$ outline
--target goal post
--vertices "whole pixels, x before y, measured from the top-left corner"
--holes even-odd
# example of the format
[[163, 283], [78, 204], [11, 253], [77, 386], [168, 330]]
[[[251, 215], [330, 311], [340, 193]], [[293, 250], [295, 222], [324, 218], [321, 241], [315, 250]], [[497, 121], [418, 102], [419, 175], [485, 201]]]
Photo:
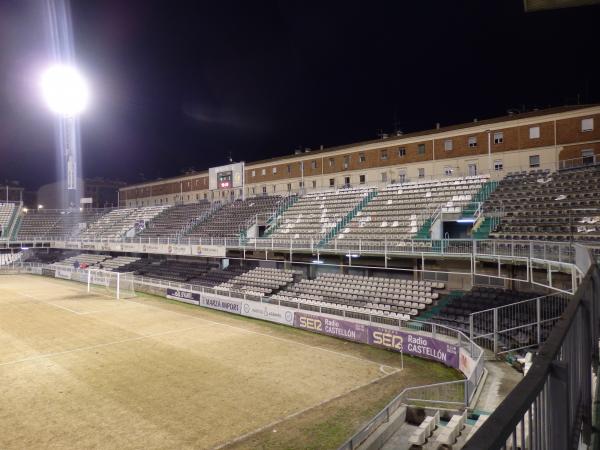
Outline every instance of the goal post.
[[87, 272], [87, 293], [101, 292], [107, 292], [113, 297], [117, 299], [122, 299], [135, 297], [134, 281], [132, 273], [128, 272], [125, 273], [109, 271], [100, 269], [90, 268]]

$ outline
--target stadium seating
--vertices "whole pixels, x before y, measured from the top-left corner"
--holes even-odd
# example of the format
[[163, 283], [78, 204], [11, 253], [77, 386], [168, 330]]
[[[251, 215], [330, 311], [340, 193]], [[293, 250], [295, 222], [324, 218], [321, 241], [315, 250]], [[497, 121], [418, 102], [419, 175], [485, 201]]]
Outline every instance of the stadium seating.
[[155, 217], [169, 207], [168, 205], [162, 205], [158, 206], [151, 206], [135, 208], [129, 208], [115, 209], [102, 216], [78, 236], [84, 239], [94, 239], [111, 238], [116, 239], [122, 237], [128, 232], [137, 228], [138, 231], [144, 229], [145, 225]]
[[499, 226], [491, 232], [491, 237], [515, 240], [525, 239], [566, 241], [572, 239], [579, 241], [600, 241], [600, 166], [587, 168], [552, 172], [546, 170], [536, 170], [528, 172], [509, 173], [484, 204], [484, 215], [502, 214]]
[[111, 258], [105, 260], [98, 264], [98, 267], [108, 271], [120, 271], [121, 268], [140, 260], [141, 259], [136, 257], [122, 256]]
[[22, 253], [0, 253], [0, 266], [12, 264], [20, 261], [22, 257]]
[[[435, 314], [429, 319], [433, 322], [442, 324], [469, 333], [469, 317], [472, 313], [506, 305], [541, 296], [541, 293], [517, 291], [488, 287], [475, 286], [471, 291], [462, 296], [453, 296], [451, 302], [444, 306]], [[520, 309], [519, 314], [528, 315], [535, 317], [535, 305], [531, 305], [527, 306], [523, 305]], [[514, 326], [508, 318], [501, 317], [498, 326], [508, 328]], [[547, 306], [542, 302], [541, 305], [543, 309]], [[501, 321], [506, 320], [506, 323]]]
[[260, 296], [267, 296], [289, 285], [301, 276], [300, 272], [269, 268], [258, 267], [249, 271], [236, 276], [227, 281], [216, 286], [216, 289], [222, 289], [238, 291], [248, 294]]
[[360, 202], [376, 192], [371, 188], [356, 188], [322, 192], [310, 193], [302, 197], [282, 214], [278, 221], [279, 225], [269, 237], [273, 239], [300, 240], [305, 242], [314, 241], [318, 242], [343, 219], [353, 212], [353, 210], [359, 206]]
[[458, 178], [452, 178], [418, 182], [413, 182], [396, 185], [391, 185], [379, 191], [377, 196], [364, 207], [341, 232], [337, 237], [338, 241], [353, 239], [376, 241], [386, 240], [390, 243], [407, 240], [413, 238], [423, 224], [438, 209], [445, 213], [460, 213], [482, 187], [488, 179], [487, 175]]
[[108, 255], [102, 255], [86, 253], [81, 253], [67, 258], [57, 262], [53, 263], [52, 266], [57, 267], [67, 267], [72, 268], [77, 261], [81, 267], [83, 263], [91, 267], [98, 267], [98, 265], [106, 260], [112, 258]]
[[217, 263], [208, 262], [203, 260], [193, 261], [195, 262], [161, 259], [154, 260], [150, 259], [138, 259], [115, 269], [121, 272], [133, 272], [137, 275], [146, 277], [178, 282], [186, 282], [193, 283], [196, 279], [201, 277], [210, 270], [214, 268]]
[[194, 223], [202, 220], [205, 215], [211, 211], [211, 203], [205, 200], [203, 200], [197, 203], [176, 205], [165, 210], [154, 218], [148, 225], [138, 236], [148, 238], [170, 238], [183, 235]]
[[370, 277], [326, 273], [312, 280], [302, 280], [283, 290], [272, 297], [281, 300], [308, 303], [313, 305], [330, 307], [334, 306], [365, 314], [380, 314], [394, 318], [406, 320], [424, 310], [440, 296], [434, 289], [443, 289], [445, 284], [436, 282], [416, 281], [392, 278]]
[[63, 210], [30, 210], [22, 215], [17, 235], [17, 239], [23, 240], [32, 239], [55, 238], [63, 239], [77, 235], [86, 228], [105, 214], [107, 210], [95, 210], [93, 209], [80, 211], [78, 210], [67, 211]]
[[192, 238], [221, 237], [238, 237], [246, 230], [248, 223], [258, 215], [272, 215], [283, 198], [278, 196], [259, 196], [244, 200], [237, 200], [224, 206], [209, 217], [195, 226], [187, 236]]
[[15, 209], [15, 205], [12, 203], [0, 203], [0, 238], [3, 238], [7, 237], [10, 226]]

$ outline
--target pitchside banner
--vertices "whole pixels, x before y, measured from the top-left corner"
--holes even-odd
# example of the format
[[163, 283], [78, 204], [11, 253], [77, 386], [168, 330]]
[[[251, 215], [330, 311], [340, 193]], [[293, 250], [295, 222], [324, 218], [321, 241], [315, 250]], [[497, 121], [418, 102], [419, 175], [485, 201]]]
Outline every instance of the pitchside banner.
[[167, 298], [176, 300], [195, 305], [199, 305], [200, 301], [200, 294], [187, 291], [179, 290], [175, 289], [167, 288]]
[[434, 360], [454, 368], [459, 368], [459, 351], [456, 346], [434, 338], [376, 326], [365, 325], [340, 319], [317, 315], [312, 315], [296, 311], [294, 315], [294, 326], [304, 329], [357, 342], [380, 346], [414, 356]]
[[70, 271], [59, 269], [58, 268], [55, 272], [55, 276], [56, 278], [60, 278], [70, 280], [72, 276], [72, 272]]
[[440, 340], [425, 336], [382, 327], [368, 326], [369, 331], [368, 336], [368, 344], [380, 346], [414, 356], [434, 360], [442, 363], [450, 367], [459, 368], [459, 350], [456, 346]]
[[368, 334], [368, 326], [358, 323], [316, 315], [311, 315], [301, 312], [296, 311], [294, 314], [294, 326], [300, 328], [323, 334], [334, 336], [359, 342], [366, 343]]
[[242, 314], [246, 316], [292, 326], [294, 325], [294, 315], [295, 309], [272, 304], [256, 302], [254, 301], [245, 300], [241, 303], [243, 304]]
[[242, 313], [242, 304], [241, 300], [232, 299], [230, 298], [213, 294], [202, 294], [200, 300], [200, 305], [213, 309], [215, 309], [231, 313], [240, 314]]

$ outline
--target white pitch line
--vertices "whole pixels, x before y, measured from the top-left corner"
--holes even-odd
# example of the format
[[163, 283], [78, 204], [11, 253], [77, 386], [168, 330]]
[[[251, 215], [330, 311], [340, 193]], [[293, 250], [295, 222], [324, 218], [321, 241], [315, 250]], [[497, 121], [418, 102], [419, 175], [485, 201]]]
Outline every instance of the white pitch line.
[[[194, 315], [186, 314], [168, 309], [162, 308], [152, 305], [147, 305], [134, 300], [126, 299], [125, 301], [131, 302], [162, 310], [171, 312], [175, 314], [182, 315], [186, 317], [192, 317], [202, 321], [227, 327], [242, 331], [243, 332], [267, 337], [296, 345], [331, 353], [340, 356], [382, 366], [389, 367], [396, 370], [400, 370], [400, 368], [388, 365], [383, 365], [379, 362], [368, 359], [321, 347], [303, 343], [289, 339], [271, 335], [272, 334], [263, 333], [224, 323], [204, 318]], [[214, 310], [207, 308], [200, 307], [200, 310], [209, 310], [215, 312], [219, 312], [223, 313], [222, 311]], [[238, 317], [247, 317], [245, 316], [235, 316]]]
[[50, 358], [66, 354], [94, 349], [116, 345], [123, 343], [137, 341], [150, 338], [171, 334], [189, 331], [203, 327], [200, 326], [190, 327], [176, 330], [172, 330], [139, 336], [98, 344], [61, 351], [38, 355], [33, 356], [17, 360], [0, 363], [0, 366], [14, 365], [20, 363], [34, 361], [39, 359]]
[[[395, 370], [400, 370], [400, 368], [389, 365], [383, 365], [379, 362], [368, 359], [325, 348], [303, 343], [289, 339], [255, 331], [229, 324], [208, 319], [200, 317], [196, 315], [188, 314], [160, 307], [142, 302], [129, 299], [123, 299], [122, 301], [133, 303], [151, 308], [157, 309], [186, 317], [187, 318], [193, 318], [201, 321], [234, 329], [247, 333], [266, 337], [285, 342], [291, 344], [304, 347], [322, 351], [337, 355], [341, 357], [352, 359], [380, 366], [390, 367]], [[222, 313], [222, 311], [214, 310], [208, 308], [198, 307], [202, 310], [208, 310], [213, 312]], [[81, 313], [70, 311], [78, 315], [83, 315]], [[236, 316], [239, 317], [247, 317], [245, 316]]]
[[42, 300], [38, 297], [28, 294], [21, 292], [15, 292], [19, 295], [32, 299], [37, 302], [52, 306], [58, 308], [68, 311], [77, 315], [80, 315], [80, 313], [67, 307], [66, 307], [49, 302]]
[[219, 450], [244, 440], [265, 430], [273, 427], [281, 423], [291, 419], [311, 410], [319, 407], [327, 403], [352, 393], [360, 389], [368, 386], [386, 378], [400, 371], [402, 369], [397, 369], [393, 372], [376, 378], [368, 382], [353, 388], [346, 392], [334, 396], [330, 398], [286, 416], [261, 427], [230, 440], [215, 447], [214, 450]]

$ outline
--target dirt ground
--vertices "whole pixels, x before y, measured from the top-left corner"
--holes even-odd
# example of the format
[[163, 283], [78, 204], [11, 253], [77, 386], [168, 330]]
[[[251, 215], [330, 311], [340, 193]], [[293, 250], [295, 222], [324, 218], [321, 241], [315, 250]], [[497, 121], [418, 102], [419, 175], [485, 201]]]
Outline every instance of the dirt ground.
[[456, 379], [456, 373], [433, 363], [405, 357], [405, 369], [399, 372], [400, 358], [397, 354], [281, 326], [142, 295], [128, 300], [116, 300], [105, 296], [84, 294], [82, 284], [34, 276], [0, 276], [0, 449], [73, 448], [147, 449], [237, 447], [258, 448], [332, 448], [341, 443], [359, 425], [405, 386]]

